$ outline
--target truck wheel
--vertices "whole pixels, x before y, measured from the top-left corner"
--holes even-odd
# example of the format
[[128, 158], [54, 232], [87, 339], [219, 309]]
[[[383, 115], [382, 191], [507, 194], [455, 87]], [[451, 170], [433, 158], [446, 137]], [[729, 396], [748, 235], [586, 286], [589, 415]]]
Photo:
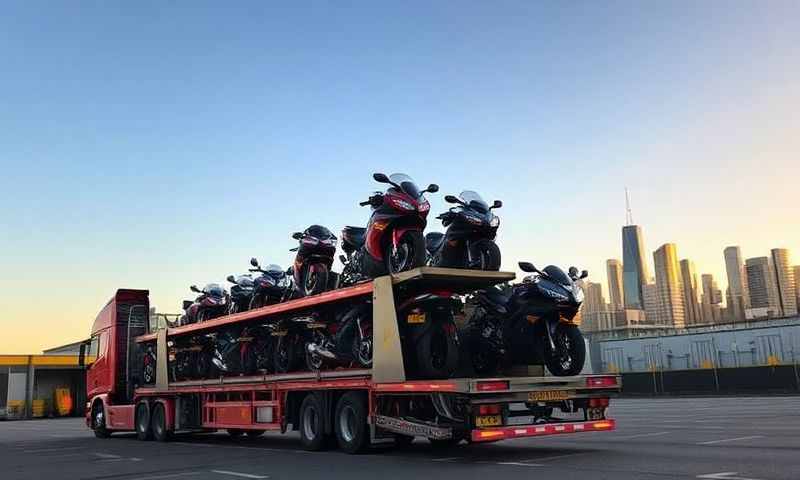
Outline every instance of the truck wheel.
[[265, 430], [248, 430], [244, 433], [251, 439], [261, 437], [265, 432]]
[[154, 439], [160, 442], [165, 442], [169, 440], [171, 436], [171, 433], [168, 429], [166, 419], [166, 413], [162, 403], [155, 403], [152, 409], [151, 416], [151, 428]]
[[452, 323], [434, 320], [435, 324], [419, 338], [416, 345], [418, 373], [421, 378], [449, 378], [455, 371], [458, 365], [459, 349], [454, 333], [455, 327]]
[[552, 337], [556, 347], [555, 352], [550, 348], [549, 343], [545, 339], [545, 363], [549, 371], [555, 376], [568, 376], [577, 375], [582, 371], [585, 361], [586, 352], [584, 339], [582, 334], [576, 325], [560, 323], [555, 329]]
[[98, 400], [95, 403], [92, 409], [92, 430], [97, 438], [106, 438], [110, 437], [111, 433], [106, 427], [104, 408], [102, 401]]
[[147, 402], [142, 401], [137, 404], [135, 414], [135, 428], [138, 439], [143, 441], [152, 440], [152, 435], [150, 414], [150, 410]]
[[226, 431], [231, 438], [237, 439], [241, 437], [244, 433], [244, 430], [238, 429], [227, 429]]
[[300, 418], [299, 427], [302, 445], [306, 450], [313, 451], [319, 451], [324, 449], [326, 445], [324, 430], [324, 412], [322, 403], [317, 395], [308, 393], [301, 404], [299, 414]]
[[339, 447], [347, 453], [353, 454], [363, 452], [370, 445], [370, 431], [367, 422], [367, 407], [366, 396], [361, 392], [352, 391], [345, 394], [338, 400], [335, 415], [335, 431]]

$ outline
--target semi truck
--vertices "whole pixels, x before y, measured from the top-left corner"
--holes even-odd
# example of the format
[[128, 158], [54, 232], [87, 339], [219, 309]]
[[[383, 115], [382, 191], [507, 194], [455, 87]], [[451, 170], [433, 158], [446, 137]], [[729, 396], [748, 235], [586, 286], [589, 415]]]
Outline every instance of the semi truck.
[[[347, 453], [360, 453], [373, 444], [393, 442], [400, 447], [421, 437], [435, 447], [549, 435], [613, 430], [616, 422], [607, 415], [610, 398], [621, 390], [620, 378], [616, 375], [581, 375], [564, 377], [548, 376], [540, 365], [516, 365], [502, 376], [455, 375], [451, 378], [417, 379], [407, 371], [408, 357], [401, 340], [406, 322], [420, 323], [419, 313], [402, 319], [396, 306], [406, 298], [445, 291], [458, 296], [514, 279], [515, 274], [425, 267], [318, 294], [188, 325], [169, 328], [150, 328], [148, 290], [119, 289], [95, 319], [86, 352], [93, 361], [87, 367], [86, 425], [101, 439], [118, 432], [136, 432], [138, 439], [164, 441], [179, 433], [226, 431], [231, 435], [255, 437], [267, 432], [298, 431], [304, 449], [317, 450], [336, 446]], [[304, 314], [359, 299], [371, 303], [374, 346], [372, 368], [335, 368], [277, 374], [235, 375], [195, 379], [177, 379], [169, 374], [170, 348], [174, 340], [239, 324], [274, 321], [288, 316]], [[142, 357], [155, 355], [155, 381], [147, 385], [142, 381]]]

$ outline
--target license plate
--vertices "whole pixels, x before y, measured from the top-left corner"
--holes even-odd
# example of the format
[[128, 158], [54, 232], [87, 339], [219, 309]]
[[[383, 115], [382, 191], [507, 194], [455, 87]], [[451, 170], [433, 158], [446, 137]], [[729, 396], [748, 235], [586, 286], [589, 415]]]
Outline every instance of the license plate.
[[487, 427], [498, 426], [502, 425], [502, 419], [501, 415], [490, 415], [486, 416], [476, 416], [476, 427]]
[[563, 390], [553, 390], [549, 391], [530, 392], [527, 399], [531, 402], [546, 401], [561, 401], [566, 400], [570, 398], [572, 392], [567, 391]]
[[426, 314], [424, 313], [412, 313], [407, 316], [407, 323], [410, 324], [420, 324], [425, 323], [426, 319]]

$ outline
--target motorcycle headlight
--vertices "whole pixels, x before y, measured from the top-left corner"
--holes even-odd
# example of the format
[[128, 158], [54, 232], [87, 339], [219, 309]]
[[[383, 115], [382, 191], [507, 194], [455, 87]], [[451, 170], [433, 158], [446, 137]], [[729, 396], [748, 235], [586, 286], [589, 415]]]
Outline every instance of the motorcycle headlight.
[[430, 207], [430, 205], [428, 201], [423, 199], [419, 203], [419, 207], [418, 207], [420, 212], [425, 212], [429, 211]]
[[335, 247], [337, 244], [337, 239], [335, 238], [330, 238], [322, 241], [323, 244]]
[[490, 222], [490, 226], [494, 228], [500, 227], [499, 226], [500, 220], [498, 216], [493, 216]]
[[404, 200], [398, 199], [393, 199], [393, 204], [398, 208], [404, 210], [411, 211], [415, 210], [415, 207], [410, 203]]
[[313, 246], [319, 244], [319, 239], [313, 237], [307, 236], [309, 237], [304, 237], [302, 241], [303, 244]]
[[540, 290], [552, 298], [561, 301], [568, 301], [568, 296], [562, 293], [550, 288], [539, 286]]
[[464, 216], [466, 220], [470, 223], [474, 225], [482, 225], [483, 223], [483, 219], [477, 216], [466, 214]]

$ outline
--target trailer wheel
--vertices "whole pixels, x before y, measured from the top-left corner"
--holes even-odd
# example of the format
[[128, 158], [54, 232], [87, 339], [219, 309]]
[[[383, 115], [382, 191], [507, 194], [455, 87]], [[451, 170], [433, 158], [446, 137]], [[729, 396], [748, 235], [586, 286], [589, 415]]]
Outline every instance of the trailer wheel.
[[162, 403], [156, 403], [153, 407], [151, 414], [151, 428], [154, 439], [160, 442], [165, 442], [169, 440], [171, 436], [171, 433], [168, 429], [166, 419], [166, 413]]
[[93, 432], [97, 438], [106, 438], [110, 437], [111, 433], [106, 427], [104, 408], [101, 400], [96, 400], [92, 409], [92, 415], [91, 419]]
[[323, 405], [318, 396], [314, 394], [307, 394], [300, 406], [299, 415], [299, 427], [302, 445], [306, 450], [313, 451], [319, 451], [324, 449], [326, 445], [324, 429], [324, 414]]
[[244, 433], [250, 438], [257, 438], [262, 436], [265, 432], [265, 430], [248, 430]]
[[138, 439], [143, 441], [152, 440], [152, 435], [151, 422], [149, 405], [146, 402], [142, 401], [137, 404], [135, 414], [135, 428]]
[[240, 429], [227, 429], [226, 431], [231, 438], [237, 439], [241, 437], [244, 433], [244, 431]]
[[338, 443], [340, 448], [347, 453], [353, 454], [363, 452], [369, 446], [370, 440], [370, 431], [367, 422], [367, 407], [366, 396], [361, 392], [350, 391], [341, 396], [337, 404], [335, 415], [335, 431]]

